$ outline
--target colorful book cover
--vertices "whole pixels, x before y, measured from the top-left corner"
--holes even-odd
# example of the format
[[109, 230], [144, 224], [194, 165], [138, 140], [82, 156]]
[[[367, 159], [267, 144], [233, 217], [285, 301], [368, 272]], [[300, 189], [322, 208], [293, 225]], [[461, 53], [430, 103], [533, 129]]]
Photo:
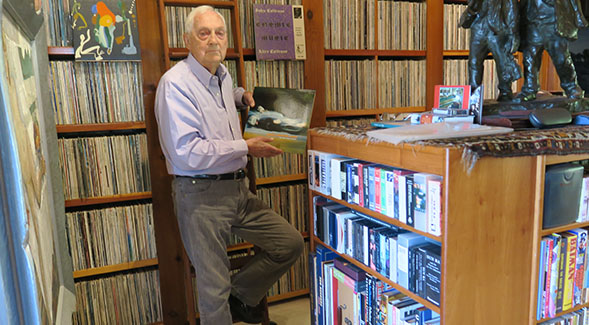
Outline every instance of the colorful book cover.
[[315, 90], [278, 88], [260, 87], [256, 87], [253, 94], [256, 105], [249, 111], [244, 133], [244, 138], [247, 139], [259, 136], [263, 136], [273, 138], [272, 144], [286, 152], [290, 152], [304, 154], [306, 149], [307, 136], [307, 132], [312, 114], [315, 95]]
[[574, 280], [573, 301], [573, 307], [582, 303], [582, 292], [584, 280], [585, 272], [585, 257], [587, 246], [587, 242], [588, 232], [586, 229], [578, 228], [570, 231], [571, 233], [575, 233], [577, 236], [577, 248], [576, 263]]
[[259, 4], [253, 4], [254, 16], [254, 27], [256, 56], [256, 60], [302, 60], [306, 59], [305, 35], [304, 24], [303, 6], [297, 5]]
[[141, 56], [139, 42], [138, 24], [135, 4], [135, 0], [73, 0], [71, 8], [71, 12], [73, 32], [73, 44], [75, 60], [86, 61], [101, 61], [106, 60], [141, 61]]
[[564, 283], [563, 292], [563, 305], [562, 310], [565, 311], [571, 309], [573, 305], [573, 293], [574, 279], [576, 264], [577, 237], [574, 233], [567, 232], [563, 234], [563, 237], [567, 238], [566, 252], [565, 263]]

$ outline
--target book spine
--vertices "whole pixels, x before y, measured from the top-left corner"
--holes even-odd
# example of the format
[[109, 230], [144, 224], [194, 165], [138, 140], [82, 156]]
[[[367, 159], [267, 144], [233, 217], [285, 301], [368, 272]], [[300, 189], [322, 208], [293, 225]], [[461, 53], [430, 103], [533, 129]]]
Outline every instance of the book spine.
[[431, 234], [437, 236], [441, 236], [441, 220], [442, 212], [441, 199], [442, 191], [442, 183], [440, 179], [433, 179], [427, 181], [427, 212], [428, 227], [427, 231]]
[[414, 199], [415, 201], [414, 192], [414, 180], [413, 175], [407, 175], [406, 180], [406, 195], [407, 204], [406, 202], [407, 216], [407, 225], [413, 227], [415, 223], [414, 220]]
[[563, 236], [560, 243], [559, 261], [558, 270], [558, 280], [556, 300], [556, 313], [560, 313], [563, 309], [563, 293], [565, 278], [566, 263], [567, 249], [567, 238]]
[[380, 213], [382, 211], [381, 202], [381, 175], [380, 175], [382, 170], [378, 167], [375, 167], [375, 184], [374, 188], [375, 196], [375, 211]]
[[572, 234], [569, 238], [567, 245], [565, 284], [563, 295], [563, 311], [571, 309], [573, 305], [573, 291], [575, 274], [576, 262], [577, 240], [577, 236]]

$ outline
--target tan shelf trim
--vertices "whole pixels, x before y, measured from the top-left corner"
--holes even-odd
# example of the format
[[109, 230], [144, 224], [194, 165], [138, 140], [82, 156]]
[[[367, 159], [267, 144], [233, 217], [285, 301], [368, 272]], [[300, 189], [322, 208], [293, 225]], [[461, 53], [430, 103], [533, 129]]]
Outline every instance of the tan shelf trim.
[[277, 183], [284, 182], [302, 180], [307, 180], [307, 176], [306, 172], [301, 174], [297, 174], [278, 176], [271, 177], [257, 178], [256, 181], [256, 185], [264, 185]]
[[589, 227], [589, 222], [582, 222], [580, 223], [574, 223], [552, 228], [547, 229], [543, 229], [541, 232], [541, 237], [547, 236], [553, 233], [558, 233], [568, 231], [576, 228], [580, 228]]
[[254, 245], [246, 242], [247, 243], [241, 243], [227, 246], [227, 250], [229, 252], [237, 251], [241, 250], [250, 249], [254, 247]]
[[309, 132], [309, 148], [324, 152], [328, 152], [343, 156], [414, 171], [427, 173], [442, 176], [446, 175], [446, 157], [451, 150], [461, 150], [456, 147], [446, 147], [420, 146], [409, 144], [403, 144], [395, 145], [385, 142], [379, 142], [367, 144], [368, 139], [356, 140], [352, 141], [337, 135], [320, 134], [312, 128]]
[[360, 57], [398, 57], [402, 56], [407, 57], [425, 57], [427, 51], [423, 50], [377, 50], [371, 49], [367, 50], [355, 49], [325, 49], [324, 52], [325, 56], [337, 56]]
[[105, 131], [123, 130], [142, 129], [146, 129], [146, 124], [142, 121], [138, 122], [124, 122], [106, 123], [84, 124], [60, 124], [56, 125], [57, 132], [58, 134], [67, 133], [82, 132]]
[[444, 50], [443, 52], [443, 56], [468, 56], [469, 54], [469, 50]]
[[546, 165], [550, 165], [562, 163], [570, 162], [589, 159], [589, 154], [569, 154], [571, 155], [566, 155], [562, 156], [558, 155], [552, 155], [546, 156]]
[[65, 205], [66, 208], [70, 207], [74, 207], [91, 205], [120, 202], [135, 200], [147, 199], [151, 198], [151, 192], [142, 192], [140, 193], [122, 194], [118, 195], [101, 197], [89, 198], [78, 199], [66, 200]]
[[418, 302], [423, 304], [426, 307], [439, 314], [441, 314], [440, 307], [436, 306], [430, 302], [405, 288], [392, 281], [386, 277], [370, 268], [361, 263], [357, 261], [352, 257], [345, 254], [341, 254], [331, 247], [323, 242], [317, 237], [313, 236], [314, 241], [331, 250], [339, 256], [345, 259], [356, 266], [375, 277], [384, 282], [385, 282], [409, 297]]
[[48, 55], [50, 59], [58, 59], [62, 58], [73, 60], [74, 58], [74, 51], [73, 47], [65, 47], [49, 46], [48, 49]]
[[396, 226], [421, 235], [442, 243], [443, 241], [442, 236], [435, 236], [429, 233], [418, 230], [413, 227], [406, 225], [408, 224], [403, 223], [396, 219], [383, 215], [379, 213], [363, 207], [340, 200], [334, 198], [316, 191], [311, 192], [316, 195], [321, 196], [357, 211], [389, 224]]
[[570, 309], [556, 313], [554, 317], [541, 319], [536, 321], [535, 324], [537, 324], [553, 319], [566, 314], [571, 313], [575, 311], [579, 310], [585, 307], [589, 307], [589, 303], [585, 303], [585, 304], [578, 305]]
[[307, 287], [307, 289], [303, 289], [289, 292], [282, 294], [267, 297], [268, 303], [272, 303], [292, 298], [307, 295], [311, 292], [310, 291]]
[[399, 107], [389, 108], [367, 109], [357, 109], [337, 111], [326, 111], [326, 118], [340, 117], [361, 116], [378, 115], [386, 113], [391, 113], [414, 112], [421, 112], [425, 111], [425, 106], [413, 106], [411, 107]]
[[122, 271], [131, 270], [158, 265], [158, 258], [153, 258], [151, 259], [143, 260], [113, 265], [106, 266], [75, 271], [73, 273], [73, 278], [76, 279], [92, 276], [112, 273]]
[[235, 6], [234, 1], [207, 0], [164, 0], [164, 4], [170, 6], [177, 6], [194, 7], [202, 5], [209, 5], [216, 8], [234, 8]]

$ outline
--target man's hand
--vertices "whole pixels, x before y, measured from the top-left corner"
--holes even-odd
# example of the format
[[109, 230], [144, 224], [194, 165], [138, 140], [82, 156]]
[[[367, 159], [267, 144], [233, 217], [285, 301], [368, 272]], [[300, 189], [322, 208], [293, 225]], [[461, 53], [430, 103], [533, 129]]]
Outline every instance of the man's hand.
[[273, 157], [284, 152], [280, 149], [275, 147], [268, 143], [274, 140], [272, 138], [264, 137], [255, 137], [247, 140], [246, 141], [248, 148], [248, 153], [255, 157]]
[[252, 92], [247, 91], [245, 92], [244, 93], [242, 99], [242, 103], [247, 106], [250, 107], [254, 107], [255, 105], [255, 103]]

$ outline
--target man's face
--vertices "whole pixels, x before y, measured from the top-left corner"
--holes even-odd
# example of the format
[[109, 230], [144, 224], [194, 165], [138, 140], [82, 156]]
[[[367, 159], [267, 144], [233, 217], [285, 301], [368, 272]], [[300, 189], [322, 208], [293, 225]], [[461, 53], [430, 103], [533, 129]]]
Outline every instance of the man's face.
[[226, 28], [220, 16], [214, 12], [206, 12], [195, 17], [193, 29], [189, 33], [184, 35], [184, 40], [190, 52], [195, 58], [200, 63], [214, 75], [219, 65], [224, 59], [226, 55], [228, 45]]

